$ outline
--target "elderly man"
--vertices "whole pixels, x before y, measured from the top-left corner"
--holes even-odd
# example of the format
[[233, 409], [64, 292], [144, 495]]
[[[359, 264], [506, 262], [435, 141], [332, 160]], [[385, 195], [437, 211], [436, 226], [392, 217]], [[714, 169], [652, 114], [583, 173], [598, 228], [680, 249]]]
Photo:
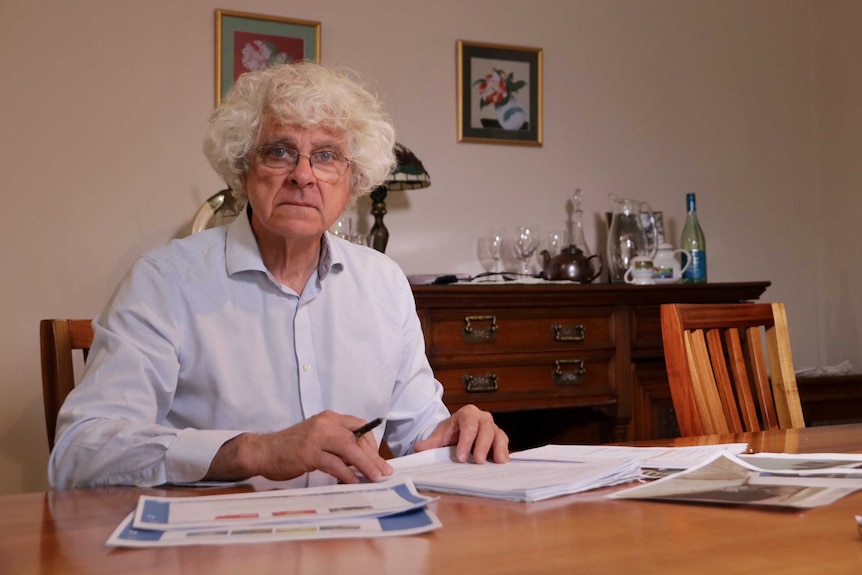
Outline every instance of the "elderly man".
[[[357, 482], [356, 470], [373, 481], [393, 471], [377, 450], [384, 438], [395, 455], [453, 444], [461, 461], [508, 461], [508, 439], [489, 414], [469, 405], [450, 416], [424, 353], [424, 343], [410, 288], [400, 268], [385, 256], [327, 233], [347, 205], [382, 182], [393, 166], [394, 130], [379, 101], [351, 74], [307, 62], [274, 67], [242, 76], [212, 117], [204, 149], [209, 161], [234, 192], [248, 199], [248, 208], [232, 223], [159, 247], [138, 259], [94, 324], [94, 340], [83, 378], [60, 411], [56, 443], [49, 465], [49, 479], [55, 488], [111, 484], [150, 485], [245, 478], [256, 475], [303, 484], [310, 472], [322, 472], [342, 482]], [[380, 416], [386, 424], [358, 437], [353, 431]]]

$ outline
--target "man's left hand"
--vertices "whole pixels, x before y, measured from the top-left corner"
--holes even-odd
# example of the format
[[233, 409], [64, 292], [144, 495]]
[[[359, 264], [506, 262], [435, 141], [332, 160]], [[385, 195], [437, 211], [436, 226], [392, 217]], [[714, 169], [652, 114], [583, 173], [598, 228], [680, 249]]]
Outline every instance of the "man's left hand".
[[447, 419], [441, 422], [434, 431], [427, 439], [416, 442], [414, 448], [416, 452], [453, 445], [457, 445], [456, 450], [456, 456], [459, 462], [467, 462], [472, 451], [474, 463], [481, 464], [485, 462], [490, 454], [493, 461], [497, 463], [504, 463], [509, 461], [508, 438], [504, 431], [495, 424], [492, 416], [489, 412], [480, 410], [475, 405], [468, 405], [461, 408]]

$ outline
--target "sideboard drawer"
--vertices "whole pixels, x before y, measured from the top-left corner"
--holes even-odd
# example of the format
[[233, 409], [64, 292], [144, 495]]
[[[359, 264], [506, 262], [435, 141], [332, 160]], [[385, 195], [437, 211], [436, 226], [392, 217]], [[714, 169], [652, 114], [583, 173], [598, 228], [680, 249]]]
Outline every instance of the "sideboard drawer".
[[585, 309], [482, 309], [428, 310], [425, 320], [426, 345], [429, 356], [446, 355], [467, 355], [516, 352], [566, 351], [574, 349], [613, 349], [615, 346], [611, 321], [613, 307]]
[[557, 406], [590, 405], [607, 402], [615, 398], [611, 383], [612, 358], [573, 354], [543, 354], [538, 357], [514, 357], [505, 363], [496, 363], [479, 359], [467, 364], [439, 364], [434, 373], [444, 388], [444, 396], [448, 403], [459, 404], [478, 403], [498, 411], [507, 411], [506, 402], [519, 400], [523, 408], [523, 401], [530, 399], [532, 403], [548, 402]]

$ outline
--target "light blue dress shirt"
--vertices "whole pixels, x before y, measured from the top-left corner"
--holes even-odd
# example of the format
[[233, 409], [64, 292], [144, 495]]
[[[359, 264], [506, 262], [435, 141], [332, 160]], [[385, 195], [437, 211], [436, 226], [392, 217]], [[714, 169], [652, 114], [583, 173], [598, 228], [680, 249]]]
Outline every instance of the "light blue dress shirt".
[[409, 453], [417, 440], [426, 438], [449, 413], [442, 401], [442, 386], [434, 377], [425, 354], [424, 341], [409, 283], [396, 263], [374, 250], [325, 233], [319, 266], [300, 295], [276, 281], [264, 265], [245, 212], [231, 224], [174, 241], [141, 257], [132, 267], [101, 314], [93, 321], [94, 339], [81, 382], [68, 397], [59, 414], [56, 443], [49, 462], [49, 481], [54, 488], [113, 484], [154, 485], [202, 480], [218, 450], [226, 441], [243, 432], [269, 432], [284, 429], [327, 409], [367, 419], [386, 417], [385, 429], [374, 430], [378, 442], [384, 436], [395, 456]]

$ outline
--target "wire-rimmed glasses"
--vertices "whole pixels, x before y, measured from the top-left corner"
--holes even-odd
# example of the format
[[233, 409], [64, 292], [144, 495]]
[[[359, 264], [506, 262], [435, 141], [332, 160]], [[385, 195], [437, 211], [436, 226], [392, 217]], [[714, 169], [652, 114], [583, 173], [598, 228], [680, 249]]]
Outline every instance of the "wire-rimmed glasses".
[[320, 150], [308, 155], [303, 155], [296, 149], [279, 143], [261, 145], [254, 148], [263, 165], [269, 169], [281, 173], [288, 173], [294, 170], [302, 157], [307, 159], [315, 177], [322, 182], [333, 183], [341, 178], [351, 163], [349, 159], [337, 152], [330, 150]]

